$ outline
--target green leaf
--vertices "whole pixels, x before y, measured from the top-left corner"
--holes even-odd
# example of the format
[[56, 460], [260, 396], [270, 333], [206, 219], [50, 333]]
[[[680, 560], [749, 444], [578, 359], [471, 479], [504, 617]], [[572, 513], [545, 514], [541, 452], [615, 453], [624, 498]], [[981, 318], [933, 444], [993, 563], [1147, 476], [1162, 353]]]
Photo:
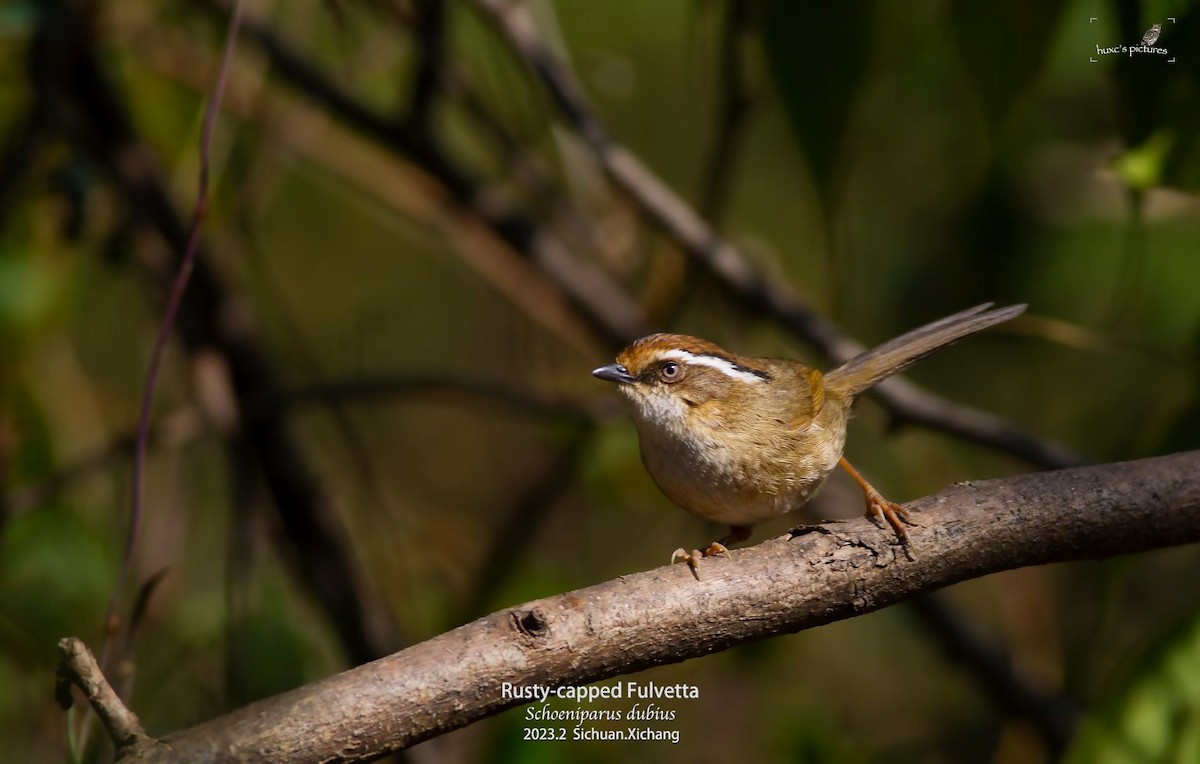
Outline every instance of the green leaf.
[[1152, 135], [1140, 145], [1125, 152], [1114, 160], [1113, 166], [1118, 176], [1127, 187], [1139, 189], [1148, 189], [1162, 184], [1166, 160], [1173, 142], [1170, 135], [1164, 130]]

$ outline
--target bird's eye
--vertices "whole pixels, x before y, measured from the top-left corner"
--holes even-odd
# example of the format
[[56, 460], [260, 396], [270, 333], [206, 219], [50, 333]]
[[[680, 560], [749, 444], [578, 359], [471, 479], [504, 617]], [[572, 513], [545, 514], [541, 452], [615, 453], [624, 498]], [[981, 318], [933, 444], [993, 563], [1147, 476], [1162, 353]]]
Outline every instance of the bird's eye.
[[677, 381], [683, 376], [683, 368], [679, 363], [672, 361], [667, 361], [662, 364], [659, 369], [659, 375], [661, 380], [668, 383]]

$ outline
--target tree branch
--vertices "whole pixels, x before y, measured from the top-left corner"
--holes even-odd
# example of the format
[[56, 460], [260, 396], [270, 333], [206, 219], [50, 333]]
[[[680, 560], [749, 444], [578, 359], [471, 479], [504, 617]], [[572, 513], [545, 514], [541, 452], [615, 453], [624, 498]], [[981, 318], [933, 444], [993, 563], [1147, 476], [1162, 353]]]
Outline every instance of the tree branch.
[[60, 661], [57, 676], [55, 693], [60, 706], [65, 709], [71, 708], [73, 701], [70, 688], [75, 685], [82, 692], [113, 741], [119, 755], [158, 745], [143, 729], [136, 715], [126, 707], [103, 674], [92, 653], [82, 641], [76, 638], [65, 638], [59, 641]]
[[891, 534], [864, 519], [800, 528], [789, 535], [703, 563], [698, 583], [685, 566], [660, 568], [502, 610], [378, 661], [265, 700], [163, 739], [161, 748], [128, 753], [121, 762], [212, 761], [233, 755], [246, 762], [363, 761], [415, 744], [522, 703], [501, 695], [501, 684], [578, 685], [707, 654], [741, 644], [857, 616], [966, 579], [1023, 566], [1111, 556], [1200, 541], [1200, 450], [1145, 460], [959, 484], [906, 506], [921, 522], [911, 531], [915, 560], [902, 553]]

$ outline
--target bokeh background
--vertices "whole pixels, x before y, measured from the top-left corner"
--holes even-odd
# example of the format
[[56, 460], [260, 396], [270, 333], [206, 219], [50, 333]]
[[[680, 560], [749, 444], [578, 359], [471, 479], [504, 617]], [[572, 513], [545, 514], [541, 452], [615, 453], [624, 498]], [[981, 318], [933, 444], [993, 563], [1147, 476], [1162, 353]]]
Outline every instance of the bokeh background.
[[[610, 182], [591, 147], [476, 1], [249, 2], [211, 149], [211, 192], [197, 268], [157, 390], [139, 537], [114, 624], [104, 618], [124, 557], [132, 490], [132, 438], [152, 347], [196, 200], [202, 111], [216, 80], [230, 6], [216, 0], [174, 3], [14, 0], [0, 8], [0, 736], [14, 761], [103, 760], [111, 755], [97, 728], [51, 701], [57, 639], [73, 634], [106, 651], [107, 669], [152, 734], [163, 734], [439, 633], [498, 608], [663, 564], [676, 546], [699, 546], [721, 533], [669, 505], [642, 471], [634, 432], [608, 388], [588, 374], [643, 328], [701, 334], [742, 354], [825, 358], [760, 301], [737, 294], [646, 218], [643, 201]], [[1103, 463], [1195, 448], [1200, 440], [1200, 9], [1195, 2], [843, 2], [824, 9], [787, 0], [538, 1], [527, 4], [536, 34], [610, 135], [732, 243], [758, 272], [867, 345], [981, 301], [1030, 303], [1028, 315], [918, 364], [907, 378], [948, 399], [984, 409], [1082, 459]], [[410, 761], [977, 761], [1197, 761], [1200, 749], [1200, 552], [1185, 547], [1129, 558], [1021, 570], [960, 584], [930, 600], [642, 673], [638, 680], [697, 685], [701, 699], [673, 702], [681, 743], [529, 743], [521, 708], [418, 747]], [[889, 497], [907, 501], [956, 482], [1057, 466], [909, 425], [866, 398], [851, 427], [848, 455]], [[837, 475], [806, 519], [856, 515], [862, 494]], [[1098, 55], [1097, 47], [1136, 44], [1154, 23], [1168, 55]], [[783, 522], [756, 530], [756, 541], [787, 529]]]

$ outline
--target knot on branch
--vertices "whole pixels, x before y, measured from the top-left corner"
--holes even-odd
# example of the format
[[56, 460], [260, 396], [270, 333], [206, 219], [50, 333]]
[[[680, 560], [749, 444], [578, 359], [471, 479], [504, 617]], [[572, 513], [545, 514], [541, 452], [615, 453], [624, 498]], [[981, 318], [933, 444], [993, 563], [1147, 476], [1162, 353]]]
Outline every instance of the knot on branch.
[[540, 639], [548, 633], [549, 625], [543, 613], [535, 609], [512, 611], [512, 617], [513, 625], [519, 632], [531, 638]]

